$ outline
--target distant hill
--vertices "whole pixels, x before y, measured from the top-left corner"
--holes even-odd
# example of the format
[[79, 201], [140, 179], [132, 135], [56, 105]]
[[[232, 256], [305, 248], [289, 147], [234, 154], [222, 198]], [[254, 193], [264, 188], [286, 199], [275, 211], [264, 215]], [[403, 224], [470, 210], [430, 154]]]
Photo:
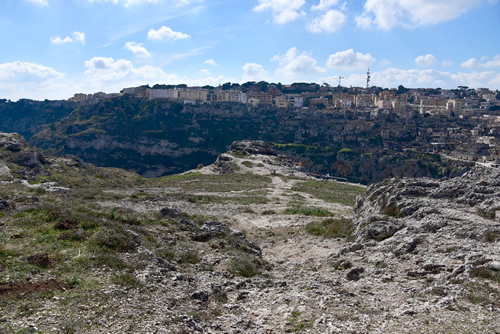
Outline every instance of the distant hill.
[[59, 120], [73, 111], [77, 107], [77, 103], [68, 101], [37, 101], [22, 99], [16, 102], [12, 102], [5, 100], [0, 100], [0, 131], [9, 132], [16, 132], [20, 134], [28, 140], [35, 134], [41, 130], [43, 126], [51, 124]]

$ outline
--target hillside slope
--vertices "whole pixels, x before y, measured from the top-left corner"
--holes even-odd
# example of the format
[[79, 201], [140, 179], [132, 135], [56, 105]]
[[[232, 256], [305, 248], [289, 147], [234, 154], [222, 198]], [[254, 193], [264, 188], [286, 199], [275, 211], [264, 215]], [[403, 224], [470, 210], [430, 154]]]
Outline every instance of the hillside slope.
[[0, 332], [133, 333], [252, 333], [275, 332], [334, 333], [496, 332], [499, 327], [499, 229], [497, 172], [477, 170], [456, 179], [441, 181], [429, 180], [393, 179], [366, 189], [356, 185], [314, 179], [304, 174], [292, 163], [263, 142], [237, 142], [212, 165], [182, 174], [154, 179], [146, 179], [123, 170], [100, 168], [73, 159], [45, 157], [41, 175], [27, 183], [12, 163], [5, 163], [13, 178], [2, 182], [0, 230]]

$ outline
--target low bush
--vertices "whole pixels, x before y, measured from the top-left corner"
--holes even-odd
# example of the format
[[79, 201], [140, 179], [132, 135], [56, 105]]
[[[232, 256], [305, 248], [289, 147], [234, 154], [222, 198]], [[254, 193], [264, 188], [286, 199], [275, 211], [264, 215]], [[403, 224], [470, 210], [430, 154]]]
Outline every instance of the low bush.
[[334, 219], [330, 218], [319, 222], [314, 222], [306, 224], [306, 232], [310, 234], [318, 236], [322, 236], [326, 238], [346, 238], [350, 237], [354, 229], [353, 225], [352, 220], [344, 218]]

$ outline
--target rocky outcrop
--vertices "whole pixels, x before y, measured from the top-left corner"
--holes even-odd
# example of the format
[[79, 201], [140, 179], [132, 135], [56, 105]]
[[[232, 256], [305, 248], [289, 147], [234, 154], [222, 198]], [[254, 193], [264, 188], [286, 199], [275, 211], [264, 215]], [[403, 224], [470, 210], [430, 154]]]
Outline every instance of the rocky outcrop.
[[14, 133], [6, 133], [0, 132], [0, 160], [2, 167], [2, 172], [0, 175], [9, 175], [11, 171], [8, 166], [9, 163], [16, 165], [20, 168], [15, 171], [25, 178], [32, 178], [36, 177], [44, 172], [43, 164], [46, 163], [44, 156], [37, 150], [32, 148], [20, 134]]
[[267, 155], [276, 156], [277, 153], [270, 144], [262, 141], [236, 141], [231, 144], [229, 151], [233, 153], [239, 153], [253, 155]]

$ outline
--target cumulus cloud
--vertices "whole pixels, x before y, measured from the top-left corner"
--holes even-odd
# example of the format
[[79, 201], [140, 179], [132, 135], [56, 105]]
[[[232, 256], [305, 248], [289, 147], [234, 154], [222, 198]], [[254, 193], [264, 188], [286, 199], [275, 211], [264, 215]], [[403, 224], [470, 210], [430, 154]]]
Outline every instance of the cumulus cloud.
[[148, 38], [151, 40], [161, 40], [166, 38], [167, 39], [174, 40], [183, 39], [187, 39], [191, 37], [190, 35], [180, 32], [175, 31], [168, 27], [164, 26], [157, 30], [151, 29], [150, 29], [148, 33]]
[[360, 70], [364, 70], [371, 64], [376, 60], [372, 57], [370, 53], [364, 54], [357, 52], [355, 53], [352, 48], [347, 50], [338, 52], [334, 54], [330, 55], [326, 63], [328, 68], [334, 68], [338, 69], [351, 71]]
[[208, 59], [204, 61], [204, 64], [212, 66], [217, 66], [218, 64], [212, 59]]
[[149, 57], [150, 55], [149, 51], [144, 47], [143, 48], [142, 43], [131, 42], [127, 42], [124, 47], [128, 50], [132, 52], [135, 56], [145, 58]]
[[29, 79], [42, 79], [59, 78], [64, 76], [53, 68], [38, 64], [29, 62], [25, 62], [15, 61], [17, 62], [6, 63], [0, 64], [0, 81], [6, 81], [15, 80], [20, 78]]
[[262, 65], [255, 63], [247, 63], [242, 67], [244, 72], [242, 77], [244, 82], [245, 81], [258, 81], [267, 80], [268, 78], [268, 73], [264, 68]]
[[35, 63], [16, 61], [17, 62], [4, 63], [0, 64], [0, 97], [15, 100], [22, 98], [27, 98], [43, 100], [43, 99], [60, 97], [61, 88], [65, 87], [57, 87], [64, 77], [64, 74], [59, 72], [53, 68]]
[[211, 74], [209, 70], [207, 69], [201, 69], [200, 72], [201, 73], [205, 75], [209, 75]]
[[328, 9], [332, 7], [333, 6], [338, 4], [339, 0], [320, 0], [319, 4], [311, 6], [311, 10], [316, 11], [323, 11]]
[[433, 65], [436, 61], [437, 60], [435, 56], [431, 54], [428, 54], [419, 56], [415, 59], [415, 63], [419, 66], [424, 67], [429, 67]]
[[344, 24], [346, 20], [346, 16], [341, 12], [337, 10], [329, 10], [323, 15], [314, 19], [313, 21], [309, 23], [306, 27], [310, 32], [317, 33], [324, 32], [328, 32], [332, 33], [338, 31]]
[[64, 37], [66, 38], [62, 38], [59, 36], [55, 36], [50, 38], [51, 43], [54, 44], [62, 44], [79, 42], [80, 43], [85, 44], [86, 35], [82, 32], [80, 32], [76, 31], [72, 33], [72, 37], [68, 36]]
[[480, 4], [483, 0], [456, 0], [452, 1], [444, 0], [414, 0], [410, 1], [406, 0], [366, 0], [363, 14], [356, 18], [358, 28], [368, 29], [374, 25], [383, 30], [389, 30], [397, 26], [402, 26], [408, 28], [444, 22], [457, 18], [471, 8]]
[[[500, 88], [500, 74], [493, 71], [466, 73], [456, 73], [444, 72], [432, 69], [426, 69], [422, 70], [416, 69], [402, 69], [390, 68], [383, 71], [376, 72], [372, 72], [371, 84], [382, 87], [395, 88], [399, 85], [411, 88], [426, 88], [430, 87], [453, 88], [463, 85], [471, 87], [488, 87], [492, 89], [496, 89]], [[344, 79], [345, 85], [361, 86], [362, 88], [366, 83], [366, 75], [362, 74], [354, 74]]]
[[182, 77], [175, 74], [169, 74], [164, 72], [161, 68], [148, 65], [137, 67], [129, 60], [119, 59], [116, 60], [110, 57], [95, 57], [85, 62], [85, 66], [87, 69], [84, 73], [86, 77], [85, 87], [89, 90], [94, 92], [99, 90], [110, 91], [118, 91], [125, 87], [136, 86], [153, 83], [166, 82], [174, 84], [178, 84], [183, 83], [194, 86], [203, 85], [211, 85], [215, 86], [228, 81], [224, 76], [214, 77], [207, 76], [202, 78], [198, 78]]
[[254, 7], [254, 11], [258, 12], [270, 9], [273, 12], [274, 22], [279, 24], [283, 24], [294, 20], [301, 16], [305, 15], [305, 11], [300, 11], [300, 8], [305, 4], [305, 0], [259, 0], [259, 5]]
[[464, 68], [473, 69], [479, 69], [483, 68], [484, 69], [491, 68], [500, 67], [500, 55], [496, 55], [493, 59], [493, 60], [482, 63], [475, 58], [471, 58], [461, 64], [460, 66]]
[[314, 80], [315, 76], [325, 72], [324, 68], [317, 66], [317, 62], [308, 52], [302, 52], [301, 54], [297, 54], [297, 48], [293, 47], [288, 50], [285, 55], [275, 55], [270, 61], [278, 61], [279, 66], [275, 73], [280, 77], [283, 77], [290, 80], [310, 79]]

